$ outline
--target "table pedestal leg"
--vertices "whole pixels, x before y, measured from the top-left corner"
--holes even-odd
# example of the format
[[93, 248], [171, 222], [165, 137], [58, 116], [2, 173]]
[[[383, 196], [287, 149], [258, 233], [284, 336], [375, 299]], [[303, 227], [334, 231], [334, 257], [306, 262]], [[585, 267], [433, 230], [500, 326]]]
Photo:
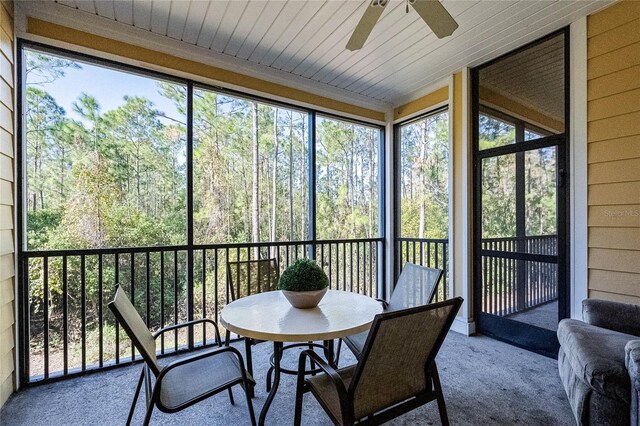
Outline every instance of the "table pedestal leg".
[[267, 413], [278, 389], [279, 385], [281, 371], [280, 370], [280, 364], [282, 356], [283, 350], [283, 342], [274, 342], [274, 367], [273, 365], [274, 379], [271, 388], [260, 414], [259, 419], [258, 426], [264, 426]]
[[334, 348], [334, 341], [333, 339], [331, 340], [325, 340], [323, 346], [324, 346], [323, 350], [325, 358], [330, 365], [335, 368], [337, 368], [336, 358]]
[[[247, 369], [248, 373], [253, 377], [252, 349], [252, 344], [251, 339], [245, 337], [244, 340], [245, 346], [245, 350]], [[249, 386], [248, 392], [250, 397], [253, 398], [255, 397], [255, 383]]]

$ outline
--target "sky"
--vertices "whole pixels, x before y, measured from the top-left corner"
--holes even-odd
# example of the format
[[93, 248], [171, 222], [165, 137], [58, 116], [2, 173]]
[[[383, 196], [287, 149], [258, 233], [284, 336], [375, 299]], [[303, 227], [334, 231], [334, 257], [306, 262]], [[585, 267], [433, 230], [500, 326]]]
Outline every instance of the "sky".
[[81, 65], [80, 69], [66, 68], [64, 76], [52, 83], [40, 85], [43, 89], [47, 91], [65, 111], [68, 117], [78, 120], [82, 118], [73, 111], [72, 104], [83, 92], [95, 97], [100, 105], [102, 113], [124, 104], [124, 95], [145, 97], [154, 103], [156, 109], [165, 112], [166, 116], [178, 118], [184, 123], [185, 118], [178, 113], [172, 101], [158, 94], [158, 80], [133, 74], [118, 70], [110, 69], [78, 61], [73, 61]]

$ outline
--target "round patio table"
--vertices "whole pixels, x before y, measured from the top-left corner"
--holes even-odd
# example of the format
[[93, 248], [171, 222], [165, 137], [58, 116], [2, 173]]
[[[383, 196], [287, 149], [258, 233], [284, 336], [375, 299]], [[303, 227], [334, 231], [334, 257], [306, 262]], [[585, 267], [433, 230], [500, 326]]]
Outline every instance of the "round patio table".
[[[360, 294], [336, 290], [328, 290], [325, 296], [316, 308], [308, 309], [300, 309], [292, 307], [280, 290], [256, 294], [239, 299], [225, 306], [221, 313], [220, 322], [228, 330], [246, 338], [274, 342], [273, 364], [274, 380], [259, 418], [259, 425], [264, 425], [266, 415], [279, 386], [281, 370], [280, 361], [282, 357], [284, 342], [301, 342], [324, 341], [324, 353], [329, 363], [334, 364], [333, 340], [365, 331], [369, 329], [376, 314], [382, 312], [382, 305], [374, 299]], [[300, 345], [309, 346], [308, 342]]]

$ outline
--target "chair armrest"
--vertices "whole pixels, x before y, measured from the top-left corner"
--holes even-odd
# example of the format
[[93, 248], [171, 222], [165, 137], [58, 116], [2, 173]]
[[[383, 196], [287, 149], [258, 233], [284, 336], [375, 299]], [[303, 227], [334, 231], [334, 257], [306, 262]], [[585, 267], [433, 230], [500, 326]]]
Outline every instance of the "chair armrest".
[[382, 304], [384, 309], [387, 309], [389, 304], [386, 300], [377, 298], [375, 300], [381, 303]]
[[298, 368], [298, 383], [304, 382], [306, 359], [311, 358], [316, 364], [332, 381], [335, 387], [340, 403], [343, 416], [347, 413], [352, 413], [347, 395], [347, 391], [343, 381], [336, 369], [331, 366], [320, 356], [312, 350], [308, 349], [300, 353]]
[[[169, 364], [162, 369], [158, 377], [158, 382], [170, 371], [180, 366], [221, 354], [225, 352], [232, 352], [237, 357], [243, 380], [247, 380], [247, 376], [242, 355], [236, 348], [229, 346], [224, 346], [208, 351], [181, 358]], [[252, 377], [250, 381], [254, 381]]]
[[202, 318], [178, 324], [168, 326], [161, 329], [157, 331], [153, 334], [153, 338], [156, 339], [167, 332], [203, 323], [208, 323], [213, 325], [215, 331], [215, 335], [216, 343], [220, 346], [222, 344], [218, 328], [216, 322], [210, 319], [206, 318]]
[[588, 299], [583, 301], [582, 305], [583, 309], [583, 317], [584, 321], [592, 325], [636, 336], [640, 336], [640, 306], [632, 304], [610, 301], [594, 299]]

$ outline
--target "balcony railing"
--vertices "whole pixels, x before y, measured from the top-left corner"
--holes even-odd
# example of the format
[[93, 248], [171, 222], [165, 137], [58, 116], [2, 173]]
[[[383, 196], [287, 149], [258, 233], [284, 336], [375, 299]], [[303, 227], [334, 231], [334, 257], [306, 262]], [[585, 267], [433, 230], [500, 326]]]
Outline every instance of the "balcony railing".
[[558, 269], [556, 263], [552, 263], [517, 259], [504, 256], [504, 252], [514, 252], [553, 256], [557, 255], [557, 235], [544, 235], [540, 236], [504, 238], [490, 238], [482, 240], [482, 249], [492, 251], [491, 255], [482, 255], [482, 312], [500, 316], [505, 316], [523, 311], [557, 299], [558, 295]]
[[[231, 300], [226, 275], [226, 262], [230, 261], [277, 257], [282, 271], [299, 257], [314, 257], [327, 273], [331, 288], [356, 292], [377, 298], [377, 282], [382, 276], [383, 238], [356, 239], [267, 243], [225, 244], [133, 248], [41, 251], [26, 251], [22, 259], [23, 295], [29, 306], [22, 306], [24, 349], [23, 370], [29, 382], [44, 381], [133, 362], [141, 359], [105, 304], [113, 297], [116, 282], [122, 286], [151, 330], [192, 319], [206, 317], [218, 320], [221, 309]], [[213, 344], [214, 330], [209, 326], [197, 326], [191, 331], [181, 330], [160, 339], [158, 349], [161, 355]]]

